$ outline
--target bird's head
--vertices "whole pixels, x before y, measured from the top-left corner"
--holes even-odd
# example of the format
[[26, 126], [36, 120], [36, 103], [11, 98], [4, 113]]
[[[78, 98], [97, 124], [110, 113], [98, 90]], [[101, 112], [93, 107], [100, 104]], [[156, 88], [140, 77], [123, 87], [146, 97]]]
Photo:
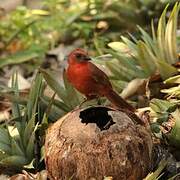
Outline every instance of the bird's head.
[[72, 62], [76, 62], [81, 63], [86, 62], [92, 59], [88, 56], [88, 54], [85, 50], [78, 48], [74, 50], [68, 55], [68, 62], [71, 63]]

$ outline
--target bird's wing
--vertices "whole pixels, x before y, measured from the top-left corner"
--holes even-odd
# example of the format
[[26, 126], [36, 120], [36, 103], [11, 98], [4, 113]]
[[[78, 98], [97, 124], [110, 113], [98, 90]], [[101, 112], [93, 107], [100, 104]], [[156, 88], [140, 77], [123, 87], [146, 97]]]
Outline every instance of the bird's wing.
[[95, 82], [99, 84], [103, 85], [107, 87], [112, 87], [112, 86], [107, 75], [101, 70], [96, 66], [93, 64], [89, 62], [89, 68], [91, 71], [92, 77]]

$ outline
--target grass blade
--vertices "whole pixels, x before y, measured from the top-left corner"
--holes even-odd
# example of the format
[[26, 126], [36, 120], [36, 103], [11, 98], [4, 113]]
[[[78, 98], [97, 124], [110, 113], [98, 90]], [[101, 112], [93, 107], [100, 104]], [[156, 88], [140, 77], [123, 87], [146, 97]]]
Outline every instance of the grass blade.
[[158, 23], [157, 36], [157, 40], [158, 50], [160, 51], [157, 51], [157, 55], [159, 58], [160, 59], [164, 61], [166, 61], [165, 56], [165, 51], [164, 47], [165, 43], [165, 36], [166, 20], [165, 20], [167, 9], [169, 5], [167, 5], [164, 10], [160, 18]]
[[27, 123], [25, 127], [24, 133], [23, 136], [23, 143], [25, 147], [26, 147], [28, 140], [29, 142], [29, 137], [30, 137], [35, 127], [35, 119], [36, 115], [32, 116], [32, 117]]
[[61, 99], [66, 103], [64, 104], [69, 104], [69, 100], [68, 102], [67, 97], [64, 87], [60, 85], [53, 75], [49, 72], [43, 69], [40, 69], [40, 71], [43, 75], [43, 76], [45, 79], [47, 83], [51, 88], [52, 89], [56, 92], [60, 99]]
[[10, 152], [14, 155], [24, 156], [24, 154], [22, 150], [14, 138], [12, 136], [11, 143], [11, 148], [12, 152]]
[[30, 137], [29, 135], [29, 139], [26, 150], [26, 154], [28, 158], [29, 162], [30, 161], [32, 160], [34, 156], [34, 152], [35, 138], [35, 131], [37, 130], [38, 124], [37, 124], [34, 129], [31, 135]]
[[169, 62], [171, 64], [175, 63], [175, 61], [176, 63], [178, 59], [177, 46], [176, 34], [177, 24], [177, 20], [180, 4], [177, 3], [175, 4], [168, 21], [167, 24], [165, 34], [165, 49], [167, 62]]
[[42, 89], [42, 75], [39, 73], [37, 74], [31, 89], [30, 91], [28, 104], [27, 105], [27, 113], [28, 119], [31, 119], [34, 115], [36, 112], [38, 100]]
[[0, 142], [0, 152], [6, 153], [7, 154], [11, 154], [11, 146], [7, 144]]
[[167, 63], [161, 60], [157, 60], [157, 66], [160, 74], [163, 80], [164, 80], [174, 75], [178, 72], [176, 68], [171, 65], [170, 65]]
[[5, 128], [0, 127], [0, 143], [9, 144], [10, 144], [10, 139], [9, 134]]
[[145, 43], [147, 47], [151, 49], [152, 50], [154, 51], [152, 52], [156, 52], [156, 47], [153, 40], [152, 39], [149, 34], [145, 31], [139, 26], [138, 27], [138, 28], [140, 31], [142, 35], [142, 37], [141, 37]]
[[144, 71], [146, 75], [146, 77], [150, 76], [153, 72], [154, 74], [155, 68], [155, 58], [154, 56], [143, 41], [139, 41], [138, 44], [138, 55], [137, 60], [139, 64]]
[[127, 76], [127, 72], [128, 70], [118, 65], [116, 64], [118, 63], [107, 62], [106, 65], [112, 73], [113, 75], [114, 76], [118, 79], [125, 80], [123, 81], [128, 81], [132, 79], [132, 75], [131, 77], [129, 76]]

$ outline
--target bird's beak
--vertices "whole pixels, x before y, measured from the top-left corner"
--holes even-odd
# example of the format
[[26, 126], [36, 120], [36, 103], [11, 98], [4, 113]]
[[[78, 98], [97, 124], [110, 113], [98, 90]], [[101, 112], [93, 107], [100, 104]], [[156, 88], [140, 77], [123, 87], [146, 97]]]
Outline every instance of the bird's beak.
[[83, 60], [88, 61], [92, 60], [89, 56], [85, 56], [83, 59]]

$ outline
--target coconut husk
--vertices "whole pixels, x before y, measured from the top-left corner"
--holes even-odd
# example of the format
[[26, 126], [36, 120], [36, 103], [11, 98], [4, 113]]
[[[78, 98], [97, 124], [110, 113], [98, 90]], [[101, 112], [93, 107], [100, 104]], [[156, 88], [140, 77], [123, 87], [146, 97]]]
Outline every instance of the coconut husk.
[[53, 180], [61, 180], [72, 179], [85, 180], [92, 179], [101, 180], [105, 177], [112, 177], [113, 180], [139, 180], [146, 176], [150, 169], [151, 163], [152, 140], [149, 132], [146, 127], [135, 124], [125, 113], [111, 108], [98, 106], [99, 107], [92, 107], [85, 109], [80, 109], [70, 112], [56, 122], [48, 128], [45, 141], [45, 160], [49, 178]]

